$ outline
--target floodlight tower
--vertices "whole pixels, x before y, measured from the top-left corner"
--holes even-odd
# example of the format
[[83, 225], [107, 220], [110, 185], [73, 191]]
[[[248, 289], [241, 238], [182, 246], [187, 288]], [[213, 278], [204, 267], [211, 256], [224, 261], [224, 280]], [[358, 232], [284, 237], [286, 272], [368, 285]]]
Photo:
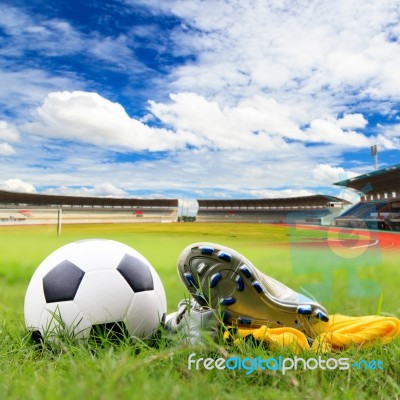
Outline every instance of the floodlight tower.
[[371, 154], [374, 158], [374, 167], [376, 171], [378, 168], [378, 148], [376, 144], [370, 147], [371, 151]]

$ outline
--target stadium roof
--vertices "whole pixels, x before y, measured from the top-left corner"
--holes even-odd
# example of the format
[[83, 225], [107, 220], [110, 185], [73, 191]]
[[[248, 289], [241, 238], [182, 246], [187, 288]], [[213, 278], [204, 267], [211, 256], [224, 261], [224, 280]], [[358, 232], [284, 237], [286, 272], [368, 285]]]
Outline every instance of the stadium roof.
[[65, 206], [113, 207], [135, 207], [139, 208], [144, 207], [178, 207], [178, 199], [148, 199], [126, 198], [91, 197], [49, 195], [45, 194], [19, 193], [0, 190], [0, 204], [14, 205], [17, 206], [21, 205], [28, 206], [56, 206], [60, 207]]
[[395, 188], [399, 187], [400, 179], [400, 164], [396, 164], [396, 165], [389, 167], [376, 171], [358, 176], [350, 179], [334, 183], [335, 185], [348, 187], [363, 193], [378, 192], [389, 192]]
[[200, 208], [227, 208], [231, 207], [240, 208], [278, 207], [324, 207], [332, 203], [341, 203], [348, 204], [347, 201], [337, 197], [324, 195], [313, 195], [309, 196], [286, 198], [262, 199], [252, 199], [230, 200], [197, 200]]

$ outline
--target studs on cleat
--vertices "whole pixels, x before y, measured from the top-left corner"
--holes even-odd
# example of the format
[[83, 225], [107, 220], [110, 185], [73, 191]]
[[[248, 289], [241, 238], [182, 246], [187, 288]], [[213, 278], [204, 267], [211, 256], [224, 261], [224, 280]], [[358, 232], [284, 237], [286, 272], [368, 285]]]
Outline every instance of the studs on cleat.
[[226, 311], [222, 311], [221, 313], [221, 317], [224, 322], [228, 322], [231, 318], [232, 317], [231, 313], [230, 313]]
[[213, 253], [214, 252], [214, 248], [212, 247], [202, 246], [204, 247], [200, 247], [200, 251], [202, 255], [203, 254], [209, 255]]
[[220, 258], [220, 259], [225, 261], [230, 262], [232, 257], [231, 254], [230, 254], [226, 252], [220, 251], [218, 254], [218, 258]]
[[316, 316], [316, 317], [324, 322], [328, 322], [329, 321], [329, 317], [324, 313], [321, 311], [317, 311]]
[[199, 264], [197, 268], [197, 272], [200, 276], [204, 270], [208, 265], [207, 263], [203, 262]]
[[239, 276], [237, 276], [236, 279], [236, 286], [238, 291], [243, 291], [244, 289], [244, 283], [243, 279]]
[[189, 246], [182, 254], [179, 259], [178, 268], [179, 275], [190, 293], [200, 306], [218, 311], [218, 315], [226, 325], [240, 326], [244, 329], [264, 325], [275, 327], [290, 326], [303, 332], [308, 336], [314, 334], [313, 325], [319, 321], [329, 322], [329, 314], [317, 301], [287, 288], [282, 283], [282, 291], [277, 284], [277, 291], [274, 290], [274, 280], [261, 272], [249, 261], [233, 250], [212, 243], [205, 243]]
[[246, 278], [251, 278], [252, 276], [251, 270], [245, 265], [243, 265], [239, 268], [240, 270], [243, 274], [244, 274]]
[[193, 276], [189, 273], [184, 273], [184, 276], [190, 287], [191, 286], [195, 286], [195, 282]]
[[237, 300], [233, 297], [228, 297], [224, 298], [221, 298], [220, 300], [220, 304], [223, 305], [231, 305], [235, 303], [236, 301]]
[[209, 305], [207, 299], [200, 293], [195, 293], [197, 294], [193, 294], [193, 296], [197, 302], [198, 303], [202, 306], [204, 307], [208, 307]]
[[263, 293], [264, 290], [263, 289], [261, 285], [258, 281], [254, 281], [252, 284], [252, 285], [256, 290], [259, 293]]
[[297, 307], [297, 313], [301, 315], [310, 315], [312, 312], [312, 306], [310, 305], [302, 305]]
[[210, 288], [214, 288], [221, 279], [222, 277], [222, 276], [219, 272], [214, 274], [213, 274], [210, 279]]

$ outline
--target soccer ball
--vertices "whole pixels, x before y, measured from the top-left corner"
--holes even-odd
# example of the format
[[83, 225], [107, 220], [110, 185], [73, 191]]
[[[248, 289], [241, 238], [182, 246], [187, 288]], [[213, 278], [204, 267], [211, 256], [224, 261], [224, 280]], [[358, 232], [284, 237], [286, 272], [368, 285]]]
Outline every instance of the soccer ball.
[[90, 239], [75, 242], [65, 245], [48, 256], [34, 272], [26, 292], [24, 309], [25, 323], [34, 339], [52, 338], [66, 332], [78, 339], [87, 337], [92, 333], [109, 329], [135, 337], [144, 338], [156, 331], [161, 321], [165, 319], [166, 307], [166, 298], [162, 283], [157, 273], [146, 258], [134, 249], [122, 243], [111, 240]]

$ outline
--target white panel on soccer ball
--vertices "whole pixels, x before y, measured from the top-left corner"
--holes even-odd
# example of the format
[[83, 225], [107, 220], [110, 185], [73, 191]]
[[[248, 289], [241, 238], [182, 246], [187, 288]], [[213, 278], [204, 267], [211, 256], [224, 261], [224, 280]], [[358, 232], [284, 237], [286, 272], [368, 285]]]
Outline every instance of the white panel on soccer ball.
[[165, 292], [164, 287], [160, 278], [156, 271], [152, 268], [151, 267], [153, 274], [152, 272], [153, 277], [154, 291], [158, 297], [161, 303], [164, 310], [168, 309], [167, 308], [167, 304]]
[[53, 268], [60, 263], [66, 260], [74, 247], [73, 243], [62, 246], [56, 250], [43, 260], [34, 273], [31, 279], [41, 278], [47, 274]]
[[75, 250], [68, 255], [68, 260], [77, 265], [84, 271], [86, 272], [98, 270], [108, 270], [117, 268], [119, 262], [125, 253], [124, 248], [125, 246], [118, 242], [104, 239], [90, 239], [84, 240], [75, 243]]
[[132, 336], [143, 337], [147, 336], [154, 332], [158, 327], [165, 311], [158, 297], [153, 290], [136, 293], [135, 294], [132, 302], [127, 313], [125, 323], [129, 332]]
[[41, 316], [46, 303], [43, 290], [43, 284], [42, 279], [34, 279], [32, 278], [27, 289], [24, 306], [25, 323], [27, 328], [30, 329], [32, 328], [39, 329]]
[[122, 243], [116, 241], [103, 239], [89, 239], [81, 241], [75, 243], [76, 245], [74, 252], [70, 252], [68, 256], [69, 261], [77, 265], [86, 272], [98, 270], [116, 269], [125, 254], [129, 254], [143, 261], [147, 264], [150, 264], [142, 255], [130, 247]]
[[48, 303], [45, 307], [45, 309], [42, 315], [40, 325], [42, 334], [47, 332], [47, 335], [70, 334], [77, 338], [87, 336], [91, 326], [90, 322], [85, 317], [76, 304], [72, 301], [64, 301], [66, 302], [52, 303]]
[[97, 324], [111, 322], [122, 321], [132, 300], [134, 293], [131, 288], [122, 276], [117, 270], [103, 270], [86, 273], [81, 283], [74, 300], [84, 314], [88, 316], [92, 324]]

